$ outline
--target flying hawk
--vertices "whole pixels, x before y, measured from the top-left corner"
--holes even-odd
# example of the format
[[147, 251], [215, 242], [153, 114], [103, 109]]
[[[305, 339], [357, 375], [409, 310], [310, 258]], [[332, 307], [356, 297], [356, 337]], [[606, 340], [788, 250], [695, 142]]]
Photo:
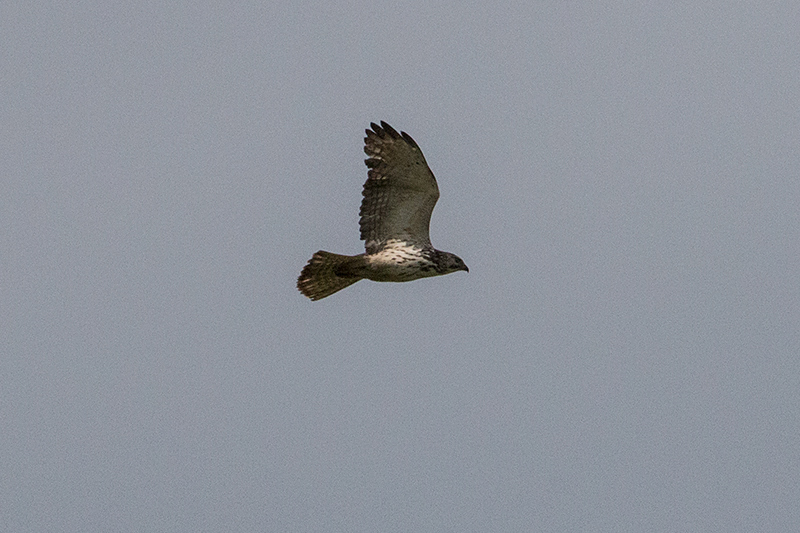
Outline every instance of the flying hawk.
[[360, 210], [360, 238], [365, 241], [366, 253], [354, 256], [339, 255], [323, 251], [315, 252], [298, 277], [297, 288], [312, 301], [322, 299], [362, 279], [386, 282], [401, 282], [469, 270], [462, 260], [454, 254], [433, 249], [430, 241], [429, 225], [432, 212], [439, 196], [437, 183], [417, 143], [405, 132], [399, 133], [384, 121], [379, 125], [372, 123], [366, 133], [364, 150], [367, 155], [368, 178], [363, 187], [363, 198]]

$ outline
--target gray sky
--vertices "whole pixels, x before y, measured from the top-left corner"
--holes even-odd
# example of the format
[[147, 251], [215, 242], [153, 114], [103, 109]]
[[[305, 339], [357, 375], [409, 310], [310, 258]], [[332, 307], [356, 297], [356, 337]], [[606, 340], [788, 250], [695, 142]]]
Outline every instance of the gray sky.
[[[403, 532], [414, 531], [800, 531], [800, 154], [800, 5], [796, 2], [350, 2], [344, 8], [330, 2], [11, 2], [0, 7], [1, 92], [0, 99], [0, 303], [1, 531], [165, 531]], [[421, 146], [443, 192], [432, 221], [433, 245], [463, 257], [471, 272], [401, 284], [362, 282], [321, 302], [309, 302], [295, 290], [296, 275], [315, 250], [360, 253], [357, 219], [364, 169], [363, 129], [379, 119], [411, 134]]]

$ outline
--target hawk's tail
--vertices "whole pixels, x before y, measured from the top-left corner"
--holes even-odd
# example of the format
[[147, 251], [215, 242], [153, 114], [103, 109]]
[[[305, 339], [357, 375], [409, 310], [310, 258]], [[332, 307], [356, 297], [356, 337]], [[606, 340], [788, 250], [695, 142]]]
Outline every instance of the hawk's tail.
[[319, 300], [335, 293], [362, 279], [360, 276], [354, 275], [343, 276], [337, 275], [348, 270], [356, 260], [360, 260], [361, 256], [350, 256], [335, 254], [323, 251], [317, 251], [302, 270], [297, 282], [297, 287], [300, 292], [312, 300]]

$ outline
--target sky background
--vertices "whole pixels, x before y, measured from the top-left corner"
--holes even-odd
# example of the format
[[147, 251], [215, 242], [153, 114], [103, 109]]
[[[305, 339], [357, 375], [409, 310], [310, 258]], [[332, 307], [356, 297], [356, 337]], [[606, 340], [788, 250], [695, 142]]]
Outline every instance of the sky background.
[[[204, 531], [346, 532], [695, 531], [791, 532], [800, 525], [800, 2], [357, 1], [344, 2], [5, 1], [0, 8], [0, 376], [0, 530], [9, 532]], [[463, 258], [471, 272], [401, 284], [359, 283], [323, 301], [310, 302], [295, 290], [296, 276], [315, 250], [359, 254], [358, 213], [364, 179], [363, 128], [382, 119], [415, 137], [439, 181], [441, 196], [432, 220], [432, 243]]]

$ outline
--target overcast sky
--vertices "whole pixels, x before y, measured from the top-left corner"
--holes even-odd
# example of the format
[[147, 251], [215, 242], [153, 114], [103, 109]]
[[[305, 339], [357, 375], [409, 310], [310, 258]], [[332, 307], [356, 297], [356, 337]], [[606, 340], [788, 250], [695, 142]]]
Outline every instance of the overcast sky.
[[[12, 532], [204, 531], [351, 532], [800, 531], [800, 2], [779, 2], [400, 2], [12, 1], [0, 6], [0, 376], [0, 530]], [[416, 138], [437, 178], [442, 195], [432, 220], [432, 244], [463, 257], [471, 271], [402, 284], [360, 283], [317, 303], [296, 292], [296, 276], [315, 250], [359, 254], [358, 212], [364, 178], [363, 129], [382, 119]]]

